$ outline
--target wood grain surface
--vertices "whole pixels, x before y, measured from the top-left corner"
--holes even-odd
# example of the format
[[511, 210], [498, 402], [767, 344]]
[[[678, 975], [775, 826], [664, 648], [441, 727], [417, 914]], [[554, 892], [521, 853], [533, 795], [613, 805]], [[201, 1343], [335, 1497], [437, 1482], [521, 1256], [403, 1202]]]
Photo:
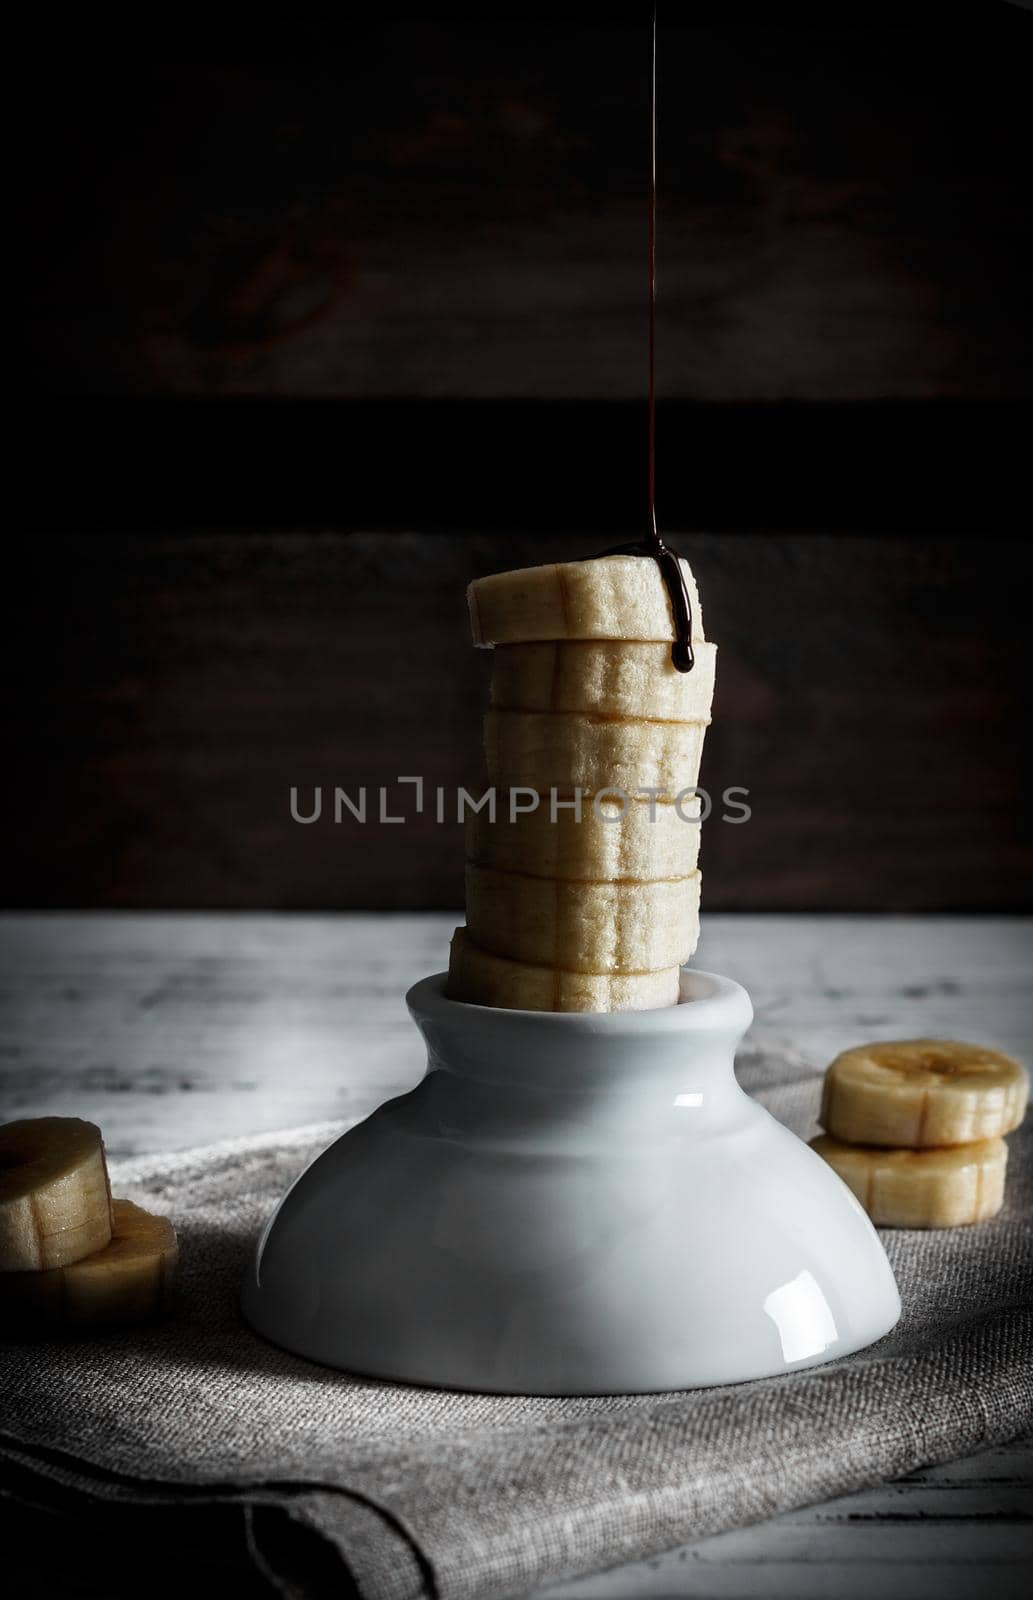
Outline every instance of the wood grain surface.
[[[0, 915], [0, 1120], [59, 1112], [99, 1121], [115, 1157], [161, 1151], [309, 1122], [363, 1117], [383, 1099], [412, 1087], [425, 1069], [421, 1043], [405, 1009], [405, 992], [416, 980], [447, 967], [448, 941], [462, 911], [421, 914], [11, 913]], [[974, 1038], [1028, 1060], [1033, 1038], [1033, 921], [1020, 918], [720, 915], [705, 910], [695, 966], [726, 973], [746, 986], [756, 1015], [740, 1063], [755, 1049], [778, 1055], [792, 1081], [807, 1084], [816, 1117], [821, 1072], [838, 1051], [874, 1037]]]
[[657, 1558], [542, 1590], [533, 1600], [868, 1600], [874, 1592], [888, 1600], [968, 1600], [985, 1589], [999, 1600], [1018, 1600], [1027, 1595], [1033, 1567], [1033, 1443], [1025, 1441], [954, 1463], [926, 1469], [897, 1482], [785, 1515], [774, 1521], [716, 1536]]
[[[0, 1117], [74, 1113], [100, 1121], [113, 1156], [169, 1149], [322, 1119], [357, 1119], [419, 1080], [424, 1064], [420, 1041], [405, 1012], [404, 991], [417, 978], [443, 967], [455, 913], [419, 916], [17, 915], [0, 916]], [[985, 1591], [1003, 1600], [1026, 1594], [1033, 1561], [1033, 1449], [1019, 1444], [692, 1545], [664, 1556], [554, 1588], [535, 1600], [774, 1600], [966, 1600]], [[698, 964], [727, 973], [748, 986], [757, 1016], [738, 1060], [748, 1078], [756, 1049], [775, 1054], [817, 1112], [822, 1069], [837, 1050], [871, 1037], [948, 1036], [975, 1038], [1029, 1058], [1033, 1036], [1033, 923], [1014, 919], [706, 916]], [[41, 1527], [36, 1576], [50, 1570], [47, 1595], [97, 1594], [80, 1562], [62, 1560], [51, 1529]], [[243, 1594], [268, 1592], [244, 1571], [243, 1553], [238, 1567], [212, 1567], [210, 1582]], [[155, 1572], [155, 1594], [174, 1593], [188, 1580], [204, 1595], [205, 1572], [184, 1573], [170, 1555], [168, 1588]], [[93, 1516], [85, 1535], [106, 1526]]]

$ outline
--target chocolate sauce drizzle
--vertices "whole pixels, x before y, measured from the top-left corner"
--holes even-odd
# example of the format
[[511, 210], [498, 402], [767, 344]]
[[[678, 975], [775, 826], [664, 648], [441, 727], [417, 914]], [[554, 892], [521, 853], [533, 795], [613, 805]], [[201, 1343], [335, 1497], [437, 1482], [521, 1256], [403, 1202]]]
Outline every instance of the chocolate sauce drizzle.
[[678, 553], [665, 543], [658, 530], [655, 502], [655, 387], [656, 235], [656, 183], [657, 115], [656, 74], [656, 10], [654, 6], [652, 42], [651, 105], [651, 156], [648, 219], [648, 498], [649, 525], [646, 539], [605, 550], [602, 555], [626, 554], [647, 557], [656, 560], [670, 600], [674, 622], [674, 642], [672, 648], [672, 663], [679, 672], [690, 672], [694, 665], [691, 604]]

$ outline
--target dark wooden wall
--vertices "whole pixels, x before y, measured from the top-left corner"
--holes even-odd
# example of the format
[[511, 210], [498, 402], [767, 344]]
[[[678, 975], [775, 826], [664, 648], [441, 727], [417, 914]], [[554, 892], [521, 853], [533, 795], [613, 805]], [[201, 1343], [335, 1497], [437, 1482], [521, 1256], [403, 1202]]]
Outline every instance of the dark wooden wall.
[[[629, 398], [641, 394], [650, 7], [633, 3], [575, 14], [570, 7], [485, 9], [470, 18], [407, 20], [380, 6], [307, 38], [302, 22], [250, 29], [205, 62], [183, 60], [166, 40], [131, 54], [87, 40], [81, 50], [40, 50], [21, 64], [31, 102], [32, 222], [20, 242], [31, 271], [18, 327], [28, 325], [36, 380], [46, 389], [81, 393]], [[691, 8], [660, 6], [660, 383], [665, 393], [707, 400], [1010, 394], [1028, 391], [1028, 364], [1014, 318], [1027, 320], [1030, 16], [998, 0], [950, 6], [871, 6], [839, 26], [685, 26]]]
[[[330, 821], [329, 790], [387, 787], [396, 812], [395, 776], [414, 773], [448, 788], [478, 778], [478, 729], [487, 687], [487, 658], [469, 647], [463, 587], [475, 573], [592, 552], [600, 541], [583, 533], [491, 534], [240, 528], [126, 533], [67, 544], [57, 565], [49, 542], [12, 622], [19, 672], [9, 678], [13, 754], [6, 788], [7, 897], [29, 904], [316, 906], [454, 905], [461, 897], [461, 832], [423, 820], [396, 827]], [[745, 826], [708, 822], [703, 852], [711, 908], [1016, 908], [1028, 904], [1033, 860], [1028, 797], [1028, 590], [1022, 544], [977, 526], [962, 535], [688, 532], [678, 542], [693, 558], [703, 588], [708, 631], [720, 644], [718, 691], [701, 780], [717, 796], [728, 784], [748, 787], [754, 816]], [[290, 785], [328, 790], [324, 820], [308, 827], [289, 820]]]
[[[379, 787], [408, 772], [449, 788], [476, 776], [487, 661], [469, 648], [463, 590], [476, 573], [589, 553], [643, 526], [643, 257], [647, 31], [635, 10], [588, 19], [501, 12], [473, 26], [445, 17], [351, 25], [324, 41], [256, 37], [199, 65], [158, 52], [26, 57], [22, 75], [37, 104], [28, 216], [17, 238], [30, 271], [19, 320], [30, 362], [15, 433], [15, 476], [27, 492], [7, 539], [1, 599], [5, 664], [4, 900], [21, 906], [453, 906], [461, 900], [461, 833], [454, 825], [293, 824], [288, 789]], [[1028, 530], [1030, 216], [1028, 86], [1033, 18], [1004, 3], [848, 28], [661, 26], [662, 162], [659, 478], [661, 520], [699, 571], [709, 633], [720, 645], [718, 696], [701, 777], [710, 791], [746, 786], [755, 814], [745, 827], [709, 822], [702, 850], [710, 908], [1018, 909], [1030, 903]]]

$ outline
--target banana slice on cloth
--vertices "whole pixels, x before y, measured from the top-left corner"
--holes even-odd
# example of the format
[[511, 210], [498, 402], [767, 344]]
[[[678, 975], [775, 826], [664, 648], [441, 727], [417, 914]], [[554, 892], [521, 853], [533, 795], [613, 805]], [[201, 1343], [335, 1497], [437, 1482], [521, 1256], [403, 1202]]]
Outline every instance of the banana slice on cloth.
[[46, 1117], [12, 1122], [0, 1127], [0, 1273], [37, 1271], [62, 1267], [107, 1246], [112, 1232], [111, 1200], [101, 1131], [94, 1124], [77, 1118]]
[[6, 1334], [34, 1333], [48, 1335], [76, 1329], [97, 1330], [136, 1323], [159, 1314], [168, 1303], [177, 1256], [175, 1229], [166, 1218], [150, 1214], [125, 1199], [113, 1201], [113, 1226], [110, 1241], [95, 1254], [48, 1271], [0, 1273], [0, 1326]]
[[[647, 800], [633, 800], [625, 806], [618, 798], [583, 798], [580, 821], [574, 811], [557, 807], [553, 818], [550, 796], [544, 796], [533, 811], [514, 810], [508, 790], [498, 792], [494, 822], [485, 810], [465, 814], [466, 858], [478, 866], [551, 878], [592, 881], [649, 880], [690, 877], [696, 870], [699, 857], [702, 801], [697, 795], [684, 799], [678, 807], [669, 802], [651, 806]], [[526, 807], [529, 796], [512, 796], [514, 802]]]
[[577, 712], [627, 718], [689, 722], [704, 721], [710, 717], [714, 687], [717, 647], [701, 641], [694, 647], [695, 665], [691, 672], [683, 673], [674, 668], [668, 643], [596, 640], [562, 640], [498, 646], [493, 656], [492, 704], [500, 710]]
[[700, 874], [682, 880], [584, 883], [515, 874], [468, 864], [466, 871], [466, 910], [469, 935], [480, 949], [508, 959], [588, 974], [639, 974], [677, 966], [687, 961], [697, 946], [699, 931]]
[[484, 750], [489, 782], [500, 788], [526, 787], [541, 792], [552, 790], [566, 794], [579, 787], [585, 795], [615, 788], [634, 798], [641, 789], [653, 789], [659, 798], [673, 800], [697, 783], [707, 722], [654, 722], [562, 713], [531, 713], [489, 710], [484, 718]]
[[825, 1134], [812, 1140], [810, 1145], [846, 1182], [875, 1224], [915, 1228], [940, 1228], [976, 1223], [996, 1215], [1003, 1202], [1007, 1148], [1002, 1138], [992, 1138], [964, 1145], [917, 1150], [864, 1147], [845, 1144]]
[[561, 969], [507, 960], [480, 949], [469, 936], [465, 928], [457, 928], [452, 940], [447, 993], [451, 999], [500, 1008], [562, 1012], [606, 1012], [655, 1009], [678, 1003], [680, 968], [631, 975], [581, 974]]
[[842, 1052], [827, 1069], [819, 1122], [836, 1139], [861, 1144], [919, 1149], [960, 1144], [998, 1137], [1016, 1128], [1023, 1119], [1030, 1085], [1025, 1067], [1002, 1052], [961, 1041], [923, 1039], [874, 1043]]
[[[673, 641], [675, 634], [670, 602], [657, 562], [650, 557], [619, 555], [504, 572], [477, 579], [467, 588], [473, 643], [482, 647], [526, 641], [568, 639], [596, 639]], [[681, 561], [691, 606], [693, 640], [704, 638], [697, 586], [687, 561]]]

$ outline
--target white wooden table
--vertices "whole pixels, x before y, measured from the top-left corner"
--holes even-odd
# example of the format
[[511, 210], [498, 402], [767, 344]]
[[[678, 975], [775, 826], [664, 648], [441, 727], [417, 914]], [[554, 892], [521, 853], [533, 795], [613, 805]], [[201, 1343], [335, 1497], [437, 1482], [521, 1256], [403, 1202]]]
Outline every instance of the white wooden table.
[[[113, 1156], [169, 1149], [328, 1118], [360, 1116], [417, 1081], [424, 1069], [420, 1043], [403, 1004], [408, 984], [445, 965], [453, 915], [13, 914], [0, 917], [0, 1119], [59, 1112], [100, 1122]], [[1033, 1451], [1015, 1445], [850, 1498], [715, 1537], [659, 1558], [548, 1590], [549, 1600], [631, 1600], [638, 1596], [847, 1600], [876, 1593], [890, 1600], [966, 1600], [985, 1586], [995, 1600], [1026, 1593], [1033, 1573]], [[1033, 1059], [1033, 923], [1014, 919], [736, 916], [707, 915], [696, 964], [729, 974], [747, 986], [755, 1004], [754, 1042], [786, 1051], [802, 1074], [820, 1071], [836, 1050], [868, 1038], [924, 1035], [974, 1038]]]

